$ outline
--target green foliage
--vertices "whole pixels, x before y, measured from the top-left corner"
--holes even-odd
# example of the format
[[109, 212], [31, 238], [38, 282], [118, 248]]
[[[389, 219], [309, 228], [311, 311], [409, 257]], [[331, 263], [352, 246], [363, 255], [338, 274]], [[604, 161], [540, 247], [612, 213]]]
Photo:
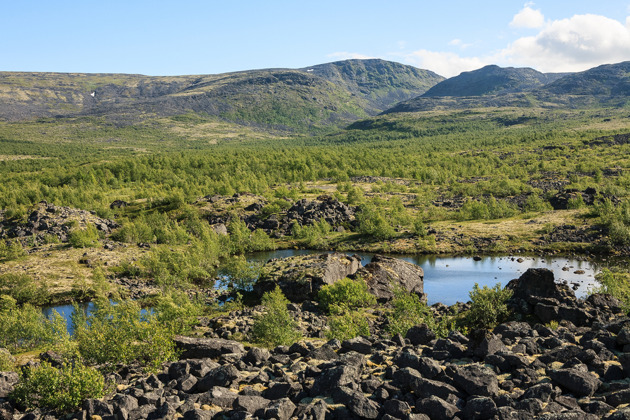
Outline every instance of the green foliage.
[[312, 225], [300, 226], [298, 222], [294, 220], [292, 227], [292, 234], [295, 239], [300, 239], [304, 246], [311, 248], [326, 248], [329, 244], [329, 236], [332, 232], [332, 228], [322, 217], [319, 221]]
[[157, 298], [153, 307], [153, 311], [156, 321], [160, 324], [164, 326], [174, 334], [183, 334], [189, 332], [198, 321], [198, 317], [202, 315], [204, 310], [204, 306], [202, 302], [190, 298], [185, 292], [181, 291], [172, 290], [164, 293]]
[[242, 254], [249, 252], [261, 251], [275, 249], [275, 245], [273, 241], [265, 232], [260, 229], [252, 232], [248, 229], [246, 223], [238, 217], [233, 217], [227, 226], [229, 234], [229, 254]]
[[84, 366], [78, 362], [71, 365], [64, 365], [58, 369], [43, 361], [39, 366], [28, 368], [10, 396], [17, 404], [29, 410], [37, 408], [48, 410], [54, 410], [60, 413], [66, 413], [77, 409], [85, 399], [103, 397], [105, 390], [104, 376], [96, 369]]
[[15, 260], [26, 255], [26, 252], [23, 248], [21, 244], [18, 240], [0, 240], [0, 262], [3, 262]]
[[551, 204], [540, 196], [534, 193], [529, 195], [525, 202], [524, 210], [528, 212], [541, 212], [553, 210]]
[[369, 324], [364, 312], [356, 310], [349, 310], [346, 308], [342, 309], [333, 310], [334, 314], [329, 316], [328, 323], [329, 328], [325, 335], [329, 339], [335, 339], [344, 340], [353, 338], [360, 335], [365, 336], [370, 336]]
[[143, 269], [143, 275], [154, 279], [155, 283], [163, 287], [187, 287], [191, 284], [206, 285], [212, 285], [214, 276], [218, 265], [219, 257], [207, 243], [196, 240], [186, 247], [185, 251], [175, 252], [169, 247], [155, 247], [144, 257], [140, 260], [140, 264]]
[[339, 311], [333, 308], [344, 308], [350, 310], [372, 306], [376, 304], [376, 300], [375, 296], [369, 293], [367, 284], [361, 279], [353, 280], [348, 278], [344, 278], [331, 285], [326, 285], [322, 287], [318, 293], [318, 301], [326, 311], [333, 312]]
[[400, 287], [394, 288], [394, 297], [392, 300], [392, 312], [387, 316], [388, 323], [387, 330], [393, 336], [400, 333], [404, 336], [411, 327], [422, 323], [431, 324], [433, 323], [432, 315], [429, 309], [425, 303], [421, 301], [417, 294], [408, 292]]
[[35, 305], [42, 305], [46, 303], [50, 296], [46, 282], [43, 281], [37, 282], [30, 276], [26, 274], [8, 273], [0, 274], [0, 294], [8, 295], [14, 298], [18, 304], [29, 303]]
[[585, 207], [586, 205], [581, 194], [579, 194], [575, 197], [572, 197], [568, 199], [567, 206], [568, 209], [579, 209]]
[[609, 197], [593, 205], [592, 215], [599, 217], [602, 224], [608, 228], [610, 241], [612, 244], [621, 246], [630, 245], [630, 200], [625, 200], [618, 204], [613, 204]]
[[460, 209], [457, 216], [457, 220], [488, 220], [509, 217], [517, 214], [517, 209], [506, 201], [502, 200], [498, 200], [494, 197], [490, 197], [480, 201], [478, 200], [469, 200], [464, 203]]
[[99, 232], [93, 224], [89, 224], [83, 229], [76, 229], [72, 231], [69, 237], [69, 242], [73, 247], [78, 248], [85, 248], [94, 247], [98, 246], [99, 236]]
[[3, 294], [0, 298], [0, 347], [6, 348], [11, 352], [31, 350], [56, 341], [60, 335], [66, 333], [65, 323], [62, 317], [57, 314], [50, 320], [47, 319], [39, 308], [26, 304], [20, 307], [16, 305], [16, 301], [11, 297]]
[[15, 367], [15, 359], [7, 349], [0, 349], [0, 372], [14, 371]]
[[604, 268], [595, 278], [601, 285], [592, 292], [597, 293], [602, 293], [609, 294], [620, 300], [623, 304], [626, 312], [630, 311], [630, 274]]
[[388, 220], [384, 211], [372, 205], [361, 205], [356, 217], [359, 224], [358, 228], [358, 232], [378, 240], [390, 239], [394, 237], [396, 234], [395, 230]]
[[[148, 313], [143, 314], [138, 304], [132, 301], [123, 301], [116, 304], [101, 300], [97, 304], [97, 309], [88, 315], [76, 307], [72, 317], [74, 336], [78, 350], [84, 360], [89, 364], [105, 364], [112, 365], [118, 363], [128, 364], [136, 360], [152, 369], [157, 369], [163, 362], [176, 359], [176, 353], [172, 339], [173, 333], [172, 325], [165, 325], [158, 321], [157, 317]], [[167, 312], [162, 316], [169, 320], [172, 312]]]
[[287, 308], [288, 301], [278, 286], [276, 286], [275, 290], [267, 292], [262, 296], [262, 304], [265, 308], [265, 314], [256, 317], [252, 330], [252, 339], [256, 342], [268, 347], [273, 347], [279, 345], [290, 345], [297, 341], [301, 338], [297, 323], [292, 317]]
[[472, 329], [490, 329], [507, 319], [510, 314], [507, 304], [507, 300], [512, 296], [512, 291], [508, 289], [503, 289], [498, 282], [492, 289], [484, 285], [481, 289], [476, 282], [470, 294], [471, 306], [465, 315], [464, 324]]
[[229, 278], [225, 280], [229, 285], [238, 290], [245, 291], [251, 290], [253, 285], [259, 277], [261, 272], [262, 264], [248, 261], [244, 255], [236, 255], [227, 258], [226, 261], [222, 266], [222, 273]]

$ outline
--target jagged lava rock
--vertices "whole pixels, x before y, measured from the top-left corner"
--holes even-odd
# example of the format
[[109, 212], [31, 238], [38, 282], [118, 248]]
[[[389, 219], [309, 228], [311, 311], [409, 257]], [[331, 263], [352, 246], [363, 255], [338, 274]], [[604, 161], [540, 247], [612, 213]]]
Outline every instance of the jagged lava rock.
[[324, 286], [333, 284], [337, 281], [356, 273], [361, 265], [361, 258], [357, 256], [350, 256], [340, 253], [331, 253], [300, 256], [269, 260], [263, 267], [263, 272], [254, 286], [255, 292], [259, 295], [274, 289], [277, 284], [289, 300], [296, 302], [315, 299], [319, 290]]
[[387, 257], [380, 255], [375, 255], [372, 259], [370, 263], [358, 270], [354, 276], [356, 278], [362, 278], [368, 285], [370, 293], [375, 295], [379, 303], [384, 303], [390, 301], [394, 296], [393, 292], [395, 287], [400, 286], [405, 291], [418, 294], [422, 299], [426, 301], [426, 297], [423, 291], [423, 285], [424, 273], [422, 268], [414, 264], [395, 258]]

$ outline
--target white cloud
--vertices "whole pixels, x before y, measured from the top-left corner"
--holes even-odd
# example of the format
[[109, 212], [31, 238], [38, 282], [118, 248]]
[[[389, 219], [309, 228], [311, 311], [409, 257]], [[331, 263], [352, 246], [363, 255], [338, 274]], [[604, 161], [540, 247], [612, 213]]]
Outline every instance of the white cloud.
[[449, 52], [439, 52], [426, 50], [422, 49], [405, 55], [404, 60], [408, 63], [420, 68], [431, 70], [440, 75], [447, 77], [455, 76], [464, 71], [468, 71], [480, 68], [493, 62], [491, 60], [477, 57], [462, 57], [457, 54]]
[[537, 35], [518, 39], [505, 49], [502, 54], [506, 62], [513, 65], [534, 67], [541, 71], [550, 72], [560, 72], [581, 71], [605, 63], [612, 63], [630, 60], [630, 27], [616, 20], [598, 15], [588, 14], [584, 15], [576, 15], [571, 18], [553, 21], [547, 24]]
[[544, 26], [545, 20], [543, 14], [538, 10], [533, 9], [529, 6], [533, 5], [529, 2], [521, 11], [514, 16], [512, 21], [510, 22], [510, 26], [518, 28], [540, 28]]
[[333, 59], [337, 60], [356, 59], [369, 59], [374, 58], [376, 57], [368, 56], [363, 54], [350, 52], [333, 52], [335, 53], [328, 54], [327, 57]]

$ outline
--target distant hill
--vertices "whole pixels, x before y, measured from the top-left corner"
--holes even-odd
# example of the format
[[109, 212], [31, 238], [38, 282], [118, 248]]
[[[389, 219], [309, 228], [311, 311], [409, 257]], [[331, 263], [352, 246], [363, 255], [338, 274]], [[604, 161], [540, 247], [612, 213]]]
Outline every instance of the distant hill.
[[306, 68], [301, 70], [323, 77], [338, 86], [343, 86], [353, 94], [364, 98], [367, 102], [366, 110], [370, 113], [376, 113], [381, 112], [398, 102], [417, 96], [419, 91], [423, 93], [446, 78], [429, 71], [398, 63], [375, 59], [356, 60], [356, 59], [318, 65]]
[[630, 95], [630, 61], [620, 63], [604, 65], [593, 68], [586, 71], [568, 75], [557, 80], [547, 85], [541, 90], [548, 93], [559, 95], [570, 95], [625, 96]]
[[464, 72], [459, 75], [443, 81], [434, 86], [421, 96], [430, 97], [453, 96], [457, 97], [472, 96], [494, 95], [529, 91], [541, 87], [562, 77], [565, 74], [545, 74], [530, 68], [504, 68], [494, 65], [489, 65], [480, 69], [468, 72]]
[[600, 106], [626, 106], [630, 99], [630, 61], [614, 64], [604, 65], [578, 73], [559, 74], [544, 74], [531, 69], [502, 68], [495, 66], [489, 66], [448, 79], [434, 86], [421, 96], [399, 103], [383, 113], [414, 112], [431, 110], [466, 109], [481, 107], [528, 107], [537, 106], [551, 108], [569, 107], [574, 108]]
[[44, 117], [99, 116], [118, 124], [133, 124], [148, 118], [189, 114], [217, 117], [223, 120], [272, 130], [302, 132], [321, 132], [344, 126], [352, 121], [379, 113], [399, 101], [420, 95], [444, 78], [429, 71], [381, 60], [348, 60], [300, 69], [277, 69], [255, 70], [215, 75], [168, 76], [160, 77], [119, 74], [80, 74], [0, 72], [0, 120], [21, 121]]

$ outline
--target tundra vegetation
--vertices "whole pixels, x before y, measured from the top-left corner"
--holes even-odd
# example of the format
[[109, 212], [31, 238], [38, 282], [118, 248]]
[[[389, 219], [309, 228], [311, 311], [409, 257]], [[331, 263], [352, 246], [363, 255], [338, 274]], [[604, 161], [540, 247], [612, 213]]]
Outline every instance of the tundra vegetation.
[[[518, 252], [626, 255], [630, 253], [630, 152], [628, 109], [622, 106], [569, 109], [535, 107], [452, 109], [383, 115], [356, 122], [341, 130], [317, 130], [310, 136], [293, 134], [249, 136], [254, 129], [229, 127], [245, 134], [238, 140], [205, 132], [211, 117], [184, 115], [143, 120], [134, 124], [115, 124], [97, 116], [41, 118], [30, 121], [0, 122], [0, 236], [0, 344], [13, 355], [31, 355], [52, 348], [63, 360], [57, 368], [46, 363], [25, 370], [12, 398], [24, 408], [38, 407], [66, 412], [76, 409], [85, 398], [97, 398], [107, 390], [101, 374], [136, 361], [149, 372], [178, 357], [173, 340], [174, 335], [199, 333], [198, 319], [221, 317], [233, 309], [258, 308], [251, 335], [241, 339], [266, 346], [290, 345], [300, 338], [299, 326], [287, 310], [287, 301], [278, 288], [258, 298], [250, 292], [261, 268], [246, 261], [246, 253], [292, 247], [410, 253], [504, 254]], [[398, 290], [385, 312], [387, 337], [405, 334], [411, 327], [425, 323], [442, 338], [454, 330], [491, 329], [511, 316], [506, 303], [511, 294], [498, 288], [474, 287], [467, 311], [436, 317], [417, 295]], [[344, 340], [369, 333], [377, 305], [362, 280], [345, 279], [322, 289], [317, 302], [327, 318], [327, 338]], [[86, 211], [99, 218], [114, 220], [118, 226], [108, 234], [90, 222], [67, 221], [65, 237], [54, 233], [11, 236], [16, 227], [31, 225], [34, 208], [42, 201]], [[324, 195], [353, 208], [353, 220], [336, 225], [322, 218], [304, 226], [294, 219], [283, 232], [275, 224], [300, 200], [312, 201]], [[38, 305], [88, 299], [98, 302], [95, 312], [75, 311], [72, 337], [59, 317], [45, 318]], [[601, 288], [630, 306], [627, 270], [621, 266], [601, 273]], [[229, 118], [294, 126], [305, 116], [283, 105], [282, 119], [274, 122], [271, 110], [255, 116], [250, 108], [232, 111]], [[235, 198], [256, 196], [257, 222], [272, 224], [275, 228], [253, 227], [246, 215], [250, 206]], [[124, 282], [148, 286], [150, 296], [134, 300]], [[225, 303], [207, 291], [221, 285], [231, 297]], [[7, 369], [13, 362], [3, 353], [1, 363]], [[187, 130], [167, 131], [174, 124]]]

